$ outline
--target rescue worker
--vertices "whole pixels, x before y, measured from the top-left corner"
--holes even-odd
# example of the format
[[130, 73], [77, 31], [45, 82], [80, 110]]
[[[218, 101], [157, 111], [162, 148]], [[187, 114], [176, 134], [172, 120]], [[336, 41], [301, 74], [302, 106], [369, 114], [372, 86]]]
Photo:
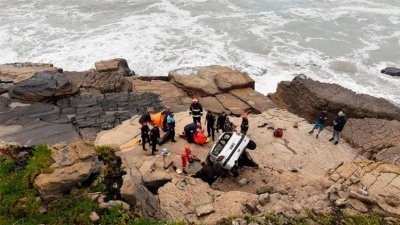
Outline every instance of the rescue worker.
[[193, 123], [201, 123], [201, 118], [203, 114], [203, 109], [201, 104], [199, 103], [197, 98], [195, 98], [192, 100], [192, 104], [190, 106], [189, 113], [192, 117], [193, 119]]
[[150, 142], [148, 143], [151, 144], [150, 141], [149, 132], [150, 130], [148, 125], [146, 124], [148, 123], [144, 123], [141, 128], [141, 135], [142, 141], [141, 139], [143, 150], [146, 151], [148, 150], [145, 147], [146, 142]]
[[225, 112], [223, 112], [218, 116], [217, 121], [217, 123], [216, 132], [219, 133], [219, 129], [222, 129], [222, 132], [225, 132], [225, 123], [227, 118], [227, 114], [226, 116]]
[[182, 169], [182, 173], [184, 174], [188, 174], [186, 170], [186, 165], [188, 164], [190, 164], [188, 163], [192, 161], [192, 155], [191, 150], [189, 145], [186, 145], [181, 155]]
[[215, 170], [214, 170], [212, 166], [207, 165], [205, 162], [201, 162], [201, 164], [202, 168], [191, 177], [198, 178], [200, 178], [202, 181], [207, 182], [210, 186], [215, 182], [218, 177]]
[[159, 151], [156, 149], [157, 145], [157, 142], [160, 137], [160, 131], [156, 124], [153, 124], [153, 128], [150, 131], [150, 137], [152, 144], [152, 153], [150, 154], [155, 155], [155, 152]]
[[151, 116], [150, 112], [151, 113], [154, 111], [150, 108], [148, 108], [146, 112], [147, 113], [145, 113], [141, 116], [139, 120], [139, 124], [144, 125], [142, 124], [148, 123], [153, 124]]
[[172, 111], [171, 112], [171, 108], [170, 106], [166, 106], [166, 109], [161, 112], [162, 115], [164, 115], [163, 125], [162, 130], [165, 132], [167, 132], [169, 127], [168, 126], [168, 120], [167, 122], [168, 117]]
[[244, 134], [246, 134], [249, 128], [248, 114], [247, 113], [243, 113], [242, 115], [242, 119], [241, 126], [240, 125], [241, 130], [240, 132]]
[[188, 143], [194, 143], [194, 141], [193, 137], [196, 132], [197, 134], [197, 129], [201, 129], [201, 124], [199, 123], [195, 124], [197, 123], [190, 123], [192, 124], [187, 124], [184, 128], [184, 133], [187, 139]]
[[205, 124], [207, 125], [207, 137], [209, 137], [211, 136], [213, 141], [214, 141], [215, 131], [215, 117], [209, 109], [207, 112]]
[[167, 120], [167, 123], [169, 132], [171, 132], [171, 142], [176, 142], [175, 137], [175, 122], [174, 113], [171, 111], [166, 120]]

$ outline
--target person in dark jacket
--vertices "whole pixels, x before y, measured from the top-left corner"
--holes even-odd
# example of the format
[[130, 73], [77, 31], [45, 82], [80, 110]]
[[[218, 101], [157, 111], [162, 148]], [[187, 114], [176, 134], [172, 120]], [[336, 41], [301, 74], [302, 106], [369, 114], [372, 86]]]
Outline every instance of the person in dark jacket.
[[143, 124], [147, 123], [146, 124], [148, 123], [153, 124], [151, 116], [150, 112], [151, 113], [153, 112], [151, 108], [150, 108], [148, 109], [147, 109], [146, 113], [145, 113], [141, 116], [139, 120], [139, 124], [143, 125]]
[[174, 113], [171, 111], [167, 118], [167, 123], [169, 132], [171, 132], [171, 137], [172, 135], [171, 142], [176, 142], [175, 137], [175, 122]]
[[150, 145], [150, 141], [149, 132], [150, 130], [148, 125], [145, 123], [144, 123], [141, 128], [141, 135], [142, 141], [141, 139], [143, 150], [146, 151], [148, 150], [145, 147], [146, 142], [149, 142]]
[[313, 133], [315, 129], [318, 129], [318, 132], [316, 136], [317, 140], [318, 138], [318, 137], [322, 130], [324, 129], [326, 120], [327, 120], [328, 112], [327, 114], [327, 109], [323, 109], [323, 110], [319, 112], [318, 117], [318, 119], [314, 125], [312, 130], [308, 133], [311, 134]]
[[336, 141], [333, 143], [336, 145], [339, 143], [340, 139], [341, 133], [347, 121], [347, 120], [344, 113], [341, 110], [338, 114], [338, 116], [333, 123], [334, 125], [333, 137], [329, 139], [329, 141], [333, 141], [335, 138], [336, 136]]
[[191, 177], [198, 178], [199, 178], [205, 182], [207, 182], [210, 186], [215, 182], [218, 177], [215, 171], [212, 167], [208, 165], [204, 162], [201, 162], [201, 164], [202, 168]]
[[160, 137], [160, 131], [156, 124], [153, 124], [153, 128], [150, 131], [150, 137], [152, 144], [152, 155], [155, 155], [155, 152], [159, 150], [156, 149], [158, 140]]
[[165, 132], [167, 132], [169, 127], [168, 126], [168, 116], [171, 114], [172, 110], [171, 112], [171, 107], [169, 106], [167, 106], [166, 109], [161, 112], [161, 114], [165, 116], [163, 121], [163, 125], [162, 130]]
[[208, 133], [207, 137], [212, 137], [213, 142], [215, 139], [215, 117], [211, 111], [209, 109], [207, 112], [205, 124], [207, 125], [207, 135]]
[[196, 123], [201, 123], [201, 118], [203, 114], [203, 109], [201, 104], [199, 103], [197, 98], [194, 98], [191, 105], [190, 106], [189, 113], [192, 117], [193, 119], [193, 123], [198, 124]]
[[192, 124], [187, 124], [184, 128], [184, 132], [187, 139], [188, 143], [194, 143], [194, 139], [193, 137], [196, 132], [197, 134], [197, 130], [198, 128], [201, 129], [201, 124], [199, 123], [195, 124], [197, 123], [190, 123]]
[[240, 132], [244, 134], [247, 134], [247, 132], [249, 128], [248, 114], [247, 113], [243, 113], [242, 115], [242, 119], [241, 126], [240, 125], [241, 130]]
[[216, 132], [219, 133], [219, 129], [220, 129], [223, 131], [221, 132], [225, 132], [225, 124], [227, 117], [228, 116], [224, 113], [226, 112], [222, 112], [217, 118]]

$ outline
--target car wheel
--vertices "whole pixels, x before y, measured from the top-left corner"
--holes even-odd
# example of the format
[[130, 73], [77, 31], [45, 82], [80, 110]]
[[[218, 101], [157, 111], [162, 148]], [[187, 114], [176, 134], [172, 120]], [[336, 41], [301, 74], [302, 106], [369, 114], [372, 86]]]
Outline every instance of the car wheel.
[[255, 150], [257, 146], [255, 142], [251, 140], [250, 140], [246, 147], [247, 149], [251, 150]]
[[233, 177], [238, 177], [239, 175], [238, 167], [236, 166], [234, 166], [229, 172], [229, 174]]

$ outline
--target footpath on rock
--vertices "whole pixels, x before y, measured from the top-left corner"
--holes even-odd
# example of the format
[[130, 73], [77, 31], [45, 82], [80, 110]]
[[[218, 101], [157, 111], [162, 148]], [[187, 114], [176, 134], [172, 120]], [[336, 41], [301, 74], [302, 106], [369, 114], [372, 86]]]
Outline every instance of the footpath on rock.
[[[104, 166], [94, 150], [94, 145], [104, 145], [116, 148], [124, 174], [116, 186], [116, 192], [121, 196], [118, 201], [109, 203], [100, 196], [95, 197], [104, 207], [120, 204], [140, 210], [145, 217], [157, 220], [178, 221], [194, 224], [213, 224], [232, 215], [252, 215], [261, 219], [267, 211], [291, 217], [307, 217], [310, 210], [317, 213], [328, 213], [340, 208], [348, 213], [358, 215], [374, 213], [384, 217], [386, 221], [399, 221], [400, 211], [400, 109], [386, 100], [358, 94], [334, 84], [326, 84], [299, 76], [288, 82], [280, 82], [276, 92], [268, 97], [254, 91], [254, 82], [247, 74], [221, 66], [183, 68], [171, 71], [167, 77], [137, 77], [123, 58], [96, 62], [96, 69], [80, 72], [64, 71], [49, 64], [39, 64], [25, 63], [0, 65], [0, 140], [25, 145], [50, 144], [54, 161], [52, 173], [39, 175], [34, 181], [43, 199], [56, 199], [80, 184], [88, 181], [101, 172]], [[151, 156], [149, 151], [143, 151], [138, 142], [140, 135], [139, 117], [150, 106], [157, 113], [169, 105], [175, 113], [177, 133], [183, 131], [184, 126], [192, 122], [188, 109], [193, 97], [199, 98], [204, 109], [217, 113], [225, 111], [235, 125], [240, 125], [241, 118], [237, 117], [245, 111], [251, 112], [249, 116], [250, 126], [248, 135], [258, 146], [256, 150], [248, 152], [260, 168], [246, 168], [241, 170], [238, 178], [219, 178], [211, 187], [200, 180], [163, 169], [164, 163], [161, 155]], [[344, 111], [349, 119], [343, 131], [343, 139], [337, 146], [327, 140], [332, 136], [332, 127], [327, 127], [317, 139], [308, 133], [318, 113], [323, 108], [327, 108], [329, 113], [327, 125], [330, 126], [339, 111]], [[177, 143], [168, 142], [157, 148], [167, 148], [172, 154], [167, 157], [180, 167], [180, 155], [187, 142], [177, 137]], [[212, 146], [212, 141], [202, 146], [190, 144], [194, 154], [203, 161]], [[274, 138], [272, 129], [258, 126], [266, 124], [275, 128], [284, 128], [283, 138]], [[192, 173], [201, 168], [197, 161], [196, 168]]]

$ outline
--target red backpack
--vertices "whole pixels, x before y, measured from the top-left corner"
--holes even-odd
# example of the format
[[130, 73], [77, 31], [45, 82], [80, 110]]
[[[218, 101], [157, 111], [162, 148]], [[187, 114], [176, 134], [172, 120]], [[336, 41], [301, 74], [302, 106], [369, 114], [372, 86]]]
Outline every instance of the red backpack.
[[273, 133], [274, 137], [281, 138], [283, 135], [283, 129], [279, 128], [275, 129]]

